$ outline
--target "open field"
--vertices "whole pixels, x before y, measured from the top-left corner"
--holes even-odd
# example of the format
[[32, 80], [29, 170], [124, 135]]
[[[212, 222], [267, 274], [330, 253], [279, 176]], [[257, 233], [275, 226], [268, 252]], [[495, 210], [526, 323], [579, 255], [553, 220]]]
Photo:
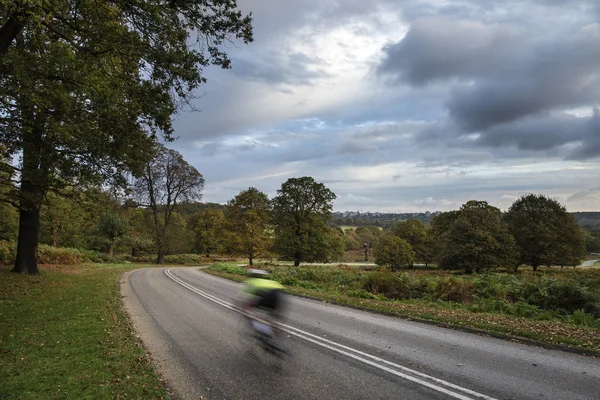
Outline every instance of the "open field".
[[[376, 266], [355, 267], [351, 266], [304, 266], [298, 267], [267, 265], [262, 267], [272, 272], [272, 277], [284, 284], [290, 293], [317, 298], [337, 303], [406, 317], [450, 324], [455, 326], [479, 329], [512, 337], [518, 337], [585, 350], [600, 351], [600, 270], [593, 268], [565, 269], [554, 268], [534, 273], [527, 269], [515, 274], [497, 272], [478, 275], [468, 275], [432, 270], [418, 270], [395, 273], [383, 272]], [[207, 270], [213, 274], [241, 281], [248, 277], [247, 270], [234, 264], [216, 264]]]
[[168, 394], [146, 357], [143, 349], [139, 344], [122, 310], [118, 292], [118, 277], [125, 271], [142, 267], [138, 265], [85, 264], [68, 266], [42, 265], [40, 276], [26, 276], [10, 273], [8, 267], [0, 268], [0, 321], [0, 399], [161, 399], [168, 398]]

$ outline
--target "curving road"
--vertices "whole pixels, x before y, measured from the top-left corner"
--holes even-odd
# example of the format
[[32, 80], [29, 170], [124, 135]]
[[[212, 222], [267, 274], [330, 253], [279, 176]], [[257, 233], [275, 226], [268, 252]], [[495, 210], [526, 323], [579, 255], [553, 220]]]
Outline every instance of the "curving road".
[[136, 330], [161, 373], [179, 399], [484, 399], [600, 399], [600, 360], [558, 351], [553, 351], [340, 307], [315, 301], [288, 296], [284, 343], [291, 356], [283, 363], [251, 345], [244, 333], [243, 318], [234, 305], [240, 290], [239, 284], [206, 274], [195, 268], [158, 268], [137, 270], [123, 276], [120, 288], [124, 303]]

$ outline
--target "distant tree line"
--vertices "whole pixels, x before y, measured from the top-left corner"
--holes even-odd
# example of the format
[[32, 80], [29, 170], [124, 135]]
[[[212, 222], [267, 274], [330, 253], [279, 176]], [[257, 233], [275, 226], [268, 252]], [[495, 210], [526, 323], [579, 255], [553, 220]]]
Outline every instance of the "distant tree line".
[[[208, 257], [217, 254], [243, 256], [252, 265], [257, 258], [273, 258], [293, 261], [295, 266], [305, 262], [329, 262], [341, 260], [345, 251], [364, 252], [366, 258], [395, 271], [402, 268], [414, 268], [415, 264], [434, 264], [443, 269], [456, 269], [471, 273], [502, 267], [516, 270], [522, 265], [531, 266], [535, 270], [541, 266], [578, 266], [586, 252], [600, 251], [600, 232], [583, 230], [573, 215], [552, 198], [531, 194], [518, 199], [505, 213], [483, 201], [468, 201], [459, 210], [432, 214], [429, 224], [417, 219], [400, 220], [390, 229], [375, 226], [341, 227], [333, 223], [332, 210], [336, 195], [324, 185], [309, 177], [291, 178], [285, 181], [272, 199], [253, 186], [243, 190], [224, 205], [200, 202], [204, 183], [203, 175], [184, 160], [178, 152], [157, 144], [152, 157], [127, 190], [104, 190], [99, 186], [84, 190], [74, 187], [63, 188], [60, 194], [50, 192], [45, 195], [40, 212], [40, 244], [98, 250], [110, 254], [128, 254], [134, 258], [144, 254], [155, 254], [157, 264], [165, 263], [165, 255], [191, 253], [202, 254]], [[17, 240], [18, 216], [16, 209], [3, 202], [0, 209], [5, 216], [0, 227], [0, 240]]]
[[530, 266], [535, 270], [541, 266], [576, 266], [580, 264], [586, 253], [595, 250], [600, 236], [595, 236], [583, 230], [578, 224], [574, 216], [566, 212], [565, 208], [556, 201], [543, 195], [530, 194], [517, 199], [505, 213], [483, 201], [469, 201], [456, 211], [444, 212], [434, 217], [429, 226], [418, 220], [399, 221], [393, 231], [381, 232], [379, 241], [383, 244], [376, 248], [376, 262], [381, 265], [387, 265], [393, 270], [403, 267], [412, 268], [415, 261], [427, 264], [435, 261], [441, 269], [454, 269], [463, 270], [468, 273], [479, 272], [500, 267], [516, 270], [521, 266]]

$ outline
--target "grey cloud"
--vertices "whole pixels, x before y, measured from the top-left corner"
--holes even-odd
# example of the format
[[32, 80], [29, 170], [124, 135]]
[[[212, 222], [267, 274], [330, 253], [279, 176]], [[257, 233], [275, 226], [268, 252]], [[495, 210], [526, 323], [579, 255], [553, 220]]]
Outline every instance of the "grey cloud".
[[508, 71], [477, 82], [469, 88], [454, 90], [447, 105], [451, 115], [465, 130], [474, 131], [500, 123], [513, 121], [525, 116], [563, 107], [575, 107], [589, 104], [597, 100], [600, 95], [600, 27], [595, 27], [599, 31], [588, 36], [583, 35], [560, 42], [538, 46], [531, 46], [531, 55], [524, 60], [515, 59], [507, 62], [514, 66]]
[[319, 67], [325, 64], [323, 60], [317, 57], [313, 57], [298, 52], [287, 54], [272, 52], [261, 57], [254, 55], [251, 59], [247, 58], [240, 58], [233, 60], [233, 72], [240, 77], [272, 84], [310, 85], [319, 79], [332, 76]]
[[568, 197], [567, 201], [569, 202], [573, 202], [589, 200], [593, 200], [600, 201], [600, 187], [598, 188], [593, 188], [575, 193], [569, 197]]
[[356, 140], [349, 140], [342, 144], [338, 149], [338, 153], [343, 154], [371, 153], [376, 152], [379, 150], [378, 146], [372, 143], [366, 141]]
[[[596, 113], [590, 117], [577, 117], [570, 114], [558, 113], [527, 117], [514, 122], [497, 125], [473, 134], [464, 132], [451, 120], [429, 124], [417, 137], [417, 143], [424, 147], [436, 146], [460, 148], [466, 151], [476, 148], [485, 148], [494, 149], [494, 158], [528, 157], [542, 151], [551, 156], [564, 158], [570, 160], [585, 160], [600, 157], [600, 116]], [[502, 153], [498, 153], [497, 149], [507, 149]]]
[[581, 143], [572, 152], [567, 158], [570, 160], [587, 160], [600, 157], [600, 114], [597, 108], [596, 108], [593, 115], [583, 127], [583, 133]]
[[499, 25], [489, 26], [477, 21], [457, 21], [438, 18], [426, 18], [415, 22], [408, 33], [400, 42], [384, 47], [385, 58], [379, 68], [380, 73], [398, 75], [403, 81], [416, 86], [439, 80], [454, 78], [470, 79], [486, 75], [502, 69], [507, 58], [513, 57], [518, 44], [518, 36], [507, 27]]
[[386, 57], [379, 68], [379, 73], [396, 75], [403, 82], [417, 86], [438, 81], [463, 82], [468, 84], [456, 84], [446, 105], [451, 116], [462, 129], [473, 132], [498, 124], [513, 121], [525, 116], [562, 107], [574, 107], [588, 104], [597, 99], [600, 93], [600, 25], [590, 25], [566, 38], [554, 38], [543, 41], [530, 39], [525, 35], [502, 25], [488, 25], [472, 21], [452, 21], [435, 18], [430, 18], [415, 22], [404, 39], [385, 48]]

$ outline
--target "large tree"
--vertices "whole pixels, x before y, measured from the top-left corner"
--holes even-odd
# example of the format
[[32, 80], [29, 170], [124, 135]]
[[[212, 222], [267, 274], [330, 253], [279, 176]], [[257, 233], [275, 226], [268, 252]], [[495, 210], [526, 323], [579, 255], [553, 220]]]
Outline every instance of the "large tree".
[[405, 240], [397, 236], [391, 235], [389, 236], [384, 236], [375, 250], [375, 264], [383, 266], [388, 266], [391, 268], [392, 272], [403, 266], [411, 266], [413, 265], [415, 253], [409, 243]]
[[159, 0], [120, 0], [109, 2], [94, 0], [16, 0], [0, 2], [0, 139], [3, 144], [0, 157], [0, 171], [12, 170], [12, 201], [19, 208], [20, 218], [16, 263], [13, 272], [38, 274], [37, 259], [40, 209], [45, 193], [70, 185], [107, 182], [112, 185], [125, 184], [124, 172], [141, 172], [156, 139], [161, 133], [167, 140], [172, 138], [172, 115], [182, 106], [189, 103], [196, 88], [205, 81], [202, 68], [212, 64], [228, 69], [230, 61], [221, 48], [223, 43], [236, 38], [248, 43], [252, 39], [251, 18], [240, 13], [234, 0], [163, 1]]
[[140, 206], [147, 207], [152, 211], [155, 239], [157, 250], [157, 264], [163, 264], [167, 248], [166, 235], [177, 204], [182, 201], [199, 201], [204, 187], [204, 178], [194, 167], [187, 163], [177, 151], [167, 148], [162, 145], [157, 145], [155, 155], [152, 161], [148, 162], [143, 175], [137, 179], [134, 185], [135, 194]]
[[207, 208], [199, 212], [192, 217], [190, 227], [195, 231], [194, 252], [205, 254], [206, 257], [210, 257], [210, 254], [222, 248], [224, 234], [225, 220], [224, 214], [222, 210], [214, 208]]
[[100, 235], [104, 240], [107, 254], [112, 257], [114, 252], [114, 248], [117, 241], [125, 236], [128, 230], [128, 222], [117, 213], [104, 212], [101, 215], [97, 228]]
[[[428, 236], [428, 228], [421, 220], [411, 219], [410, 220], [398, 222], [394, 230], [394, 234], [398, 237], [405, 240], [412, 248], [415, 254], [415, 259], [418, 261], [427, 262], [429, 259], [429, 250], [427, 238]], [[408, 267], [413, 269], [413, 263], [411, 262]]]
[[253, 261], [256, 256], [265, 253], [268, 247], [270, 240], [270, 236], [268, 230], [268, 226], [270, 214], [270, 203], [266, 194], [253, 187], [251, 187], [246, 190], [242, 191], [227, 203], [225, 211], [225, 216], [228, 233], [228, 238], [231, 242], [233, 250], [238, 253], [246, 255], [249, 260], [249, 264], [253, 266]]
[[[333, 244], [329, 237], [332, 233], [326, 222], [331, 218], [333, 203], [336, 197], [334, 193], [323, 184], [315, 181], [312, 177], [289, 178], [277, 192], [277, 196], [272, 201], [273, 206], [272, 221], [274, 227], [275, 239], [274, 248], [283, 259], [293, 260], [296, 267], [302, 262], [315, 262], [326, 261], [331, 254], [327, 249]], [[337, 247], [337, 242], [333, 241]]]
[[516, 200], [507, 211], [504, 218], [508, 225], [510, 230], [516, 241], [520, 256], [515, 266], [515, 271], [521, 264], [530, 265], [535, 270], [541, 265], [578, 265], [585, 255], [585, 237], [573, 216], [569, 214], [563, 206], [555, 200], [543, 195], [528, 194]]
[[513, 237], [509, 233], [507, 225], [502, 221], [500, 210], [484, 201], [469, 201], [463, 205], [457, 213], [447, 215], [442, 224], [436, 224], [441, 228], [446, 229], [440, 234], [441, 246], [440, 253], [438, 254], [439, 266], [444, 269], [462, 269], [467, 273], [477, 272], [502, 266], [511, 266], [516, 258], [516, 249]]

